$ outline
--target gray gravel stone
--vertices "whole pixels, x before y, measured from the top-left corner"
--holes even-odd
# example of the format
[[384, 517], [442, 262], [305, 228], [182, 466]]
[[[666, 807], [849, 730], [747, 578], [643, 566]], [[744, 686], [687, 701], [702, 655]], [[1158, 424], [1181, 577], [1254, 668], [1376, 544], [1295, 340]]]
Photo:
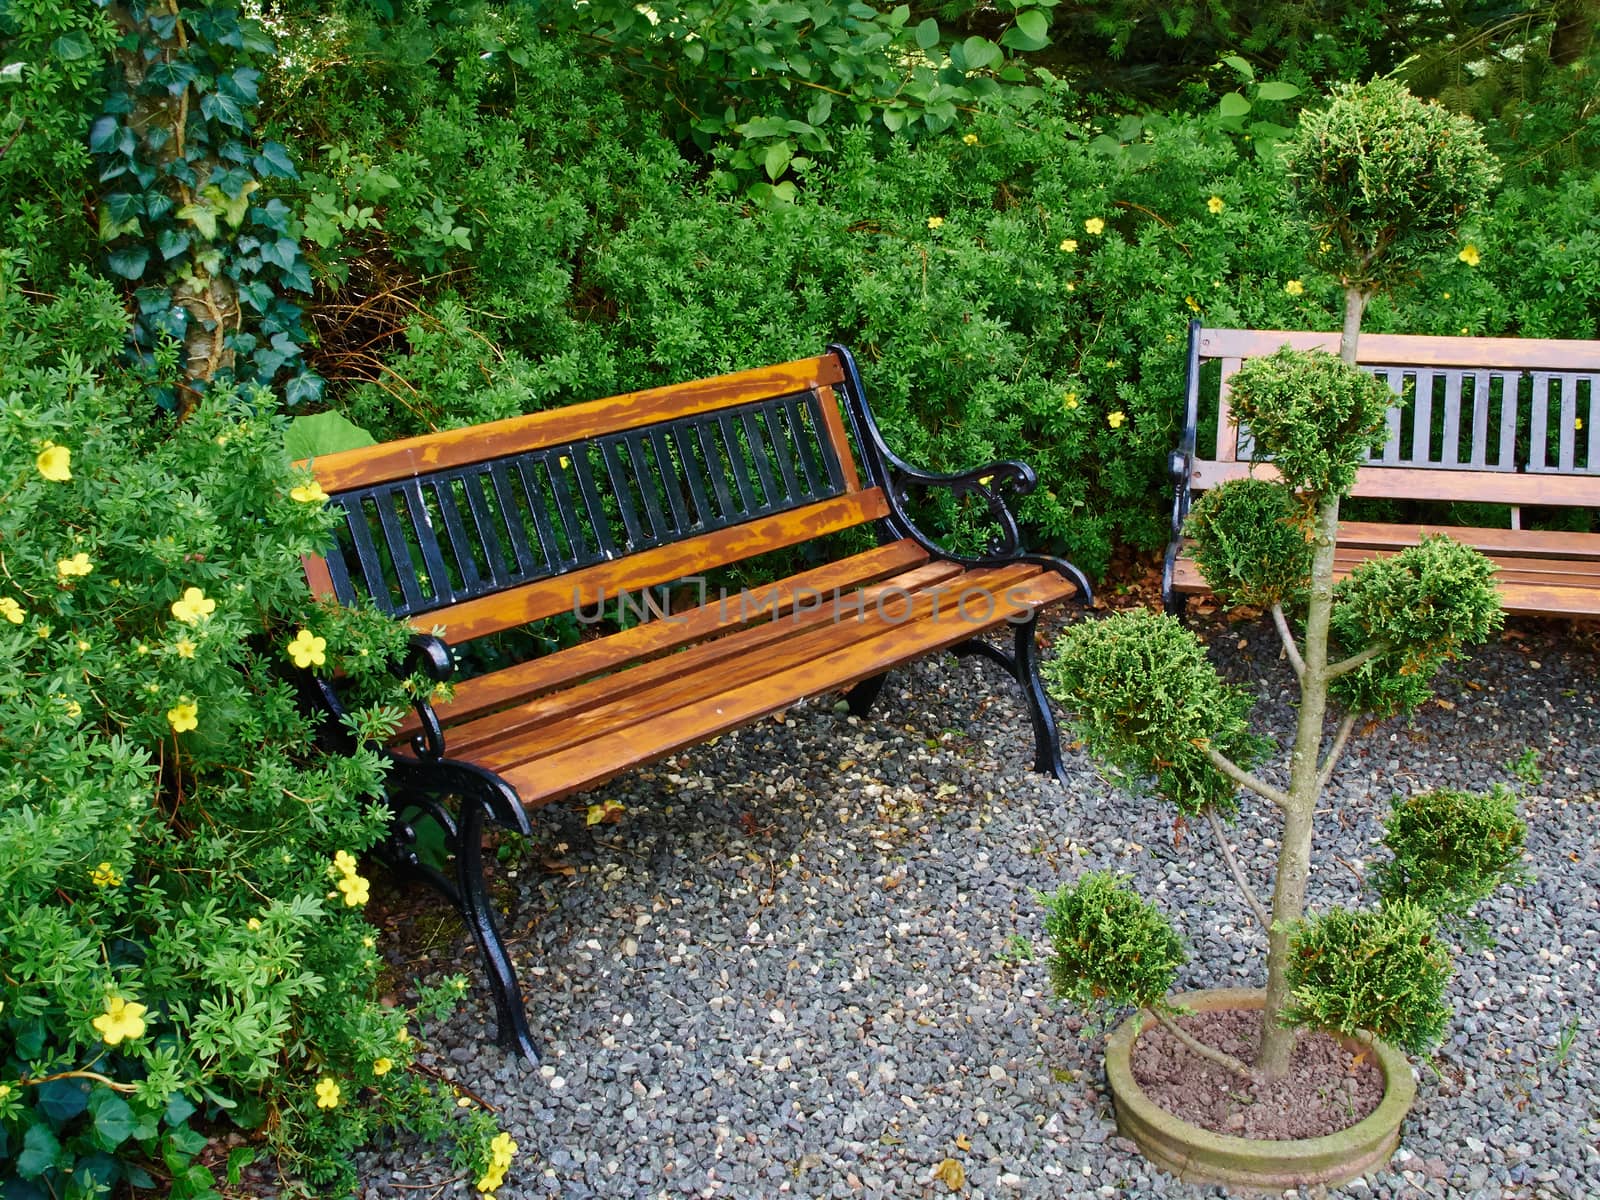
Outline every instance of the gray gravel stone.
[[[1221, 1193], [1175, 1182], [1146, 1164], [1116, 1132], [1100, 1061], [1104, 1033], [1052, 1001], [1043, 957], [1042, 917], [1036, 895], [1095, 867], [1126, 872], [1176, 920], [1195, 953], [1181, 984], [1260, 983], [1262, 942], [1201, 825], [1180, 828], [1161, 801], [1133, 794], [1074, 750], [1065, 789], [1026, 770], [1032, 741], [1013, 683], [990, 663], [944, 659], [897, 671], [869, 720], [842, 717], [830, 697], [620, 778], [597, 795], [535, 815], [536, 845], [499, 894], [544, 1061], [536, 1071], [514, 1069], [484, 1036], [492, 1018], [480, 986], [451, 1021], [424, 1031], [430, 1059], [495, 1106], [521, 1149], [500, 1197], [931, 1197], [950, 1194], [934, 1173], [947, 1157], [964, 1166], [966, 1198], [1206, 1197]], [[1600, 1078], [1595, 1045], [1600, 934], [1600, 645], [1594, 632], [1531, 621], [1446, 672], [1437, 705], [1355, 736], [1319, 819], [1312, 905], [1355, 902], [1394, 792], [1508, 782], [1524, 788], [1532, 883], [1492, 898], [1480, 911], [1498, 938], [1492, 950], [1462, 956], [1450, 991], [1457, 1019], [1434, 1061], [1418, 1065], [1418, 1102], [1389, 1168], [1328, 1195], [1378, 1199], [1421, 1196], [1600, 1197]], [[1196, 622], [1225, 675], [1256, 684], [1259, 723], [1283, 740], [1292, 728], [1291, 686], [1268, 623]], [[404, 1141], [362, 1155], [366, 1196], [468, 1195], [439, 1156]], [[1259, 887], [1268, 881], [1276, 831], [1271, 813], [1248, 804], [1229, 835]], [[586, 828], [582, 806], [604, 795], [626, 805], [621, 825]], [[464, 937], [431, 957], [435, 972], [478, 971]], [[1538, 776], [1519, 783], [1507, 765], [1531, 748]]]

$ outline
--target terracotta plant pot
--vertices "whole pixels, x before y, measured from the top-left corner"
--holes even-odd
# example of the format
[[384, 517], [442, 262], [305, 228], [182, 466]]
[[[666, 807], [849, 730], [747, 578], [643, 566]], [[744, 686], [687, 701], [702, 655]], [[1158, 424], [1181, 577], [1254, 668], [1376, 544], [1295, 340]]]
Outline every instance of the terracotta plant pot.
[[[1141, 1090], [1132, 1073], [1130, 1059], [1136, 1038], [1156, 1022], [1141, 1012], [1126, 1020], [1109, 1039], [1105, 1061], [1120, 1133], [1134, 1141], [1149, 1160], [1186, 1182], [1218, 1183], [1248, 1190], [1267, 1191], [1342, 1183], [1384, 1165], [1398, 1146], [1399, 1128], [1415, 1098], [1415, 1083], [1409, 1063], [1398, 1050], [1374, 1039], [1341, 1038], [1352, 1051], [1372, 1051], [1385, 1078], [1385, 1093], [1376, 1111], [1346, 1130], [1315, 1138], [1275, 1141], [1250, 1139], [1213, 1132], [1175, 1117], [1154, 1104]], [[1220, 989], [1187, 993], [1174, 998], [1175, 1003], [1197, 1011], [1263, 1008], [1264, 992], [1257, 989]]]

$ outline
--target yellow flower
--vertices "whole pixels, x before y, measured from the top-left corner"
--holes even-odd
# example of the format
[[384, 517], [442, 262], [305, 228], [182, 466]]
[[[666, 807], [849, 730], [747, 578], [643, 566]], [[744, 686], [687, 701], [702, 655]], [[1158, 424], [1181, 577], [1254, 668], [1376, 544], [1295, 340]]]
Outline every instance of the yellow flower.
[[1319, 252], [1326, 254], [1331, 250], [1332, 246], [1330, 242], [1324, 240], [1319, 243]]
[[373, 949], [375, 946], [375, 939], [370, 935], [362, 937], [362, 944], [365, 949]]
[[1109, 426], [1113, 429], [1118, 429], [1123, 425], [1126, 419], [1125, 414], [1120, 410], [1109, 413], [1107, 418]]
[[88, 575], [94, 568], [86, 553], [81, 552], [68, 559], [59, 560], [57, 564], [58, 576], [63, 580], [72, 577], [79, 577]]
[[1068, 282], [1065, 289], [1069, 292], [1075, 292], [1076, 288], [1076, 284], [1073, 282]]
[[979, 140], [978, 136], [974, 133], [969, 133], [964, 135], [962, 140], [964, 145], [972, 146], [977, 144]]
[[258, 918], [252, 917], [247, 920], [246, 924], [248, 929], [252, 931], [259, 931], [262, 927], [262, 923]]
[[1583, 426], [1583, 421], [1581, 417], [1574, 417], [1574, 430], [1582, 430]]
[[35, 627], [35, 634], [41, 639], [50, 637], [51, 632], [51, 627], [46, 624], [41, 624]]
[[0, 597], [0, 616], [12, 624], [22, 624], [25, 618], [24, 611], [15, 599], [8, 597]]
[[318, 481], [314, 479], [309, 482], [292, 488], [290, 492], [291, 498], [297, 502], [321, 504], [327, 501], [328, 497]]
[[357, 861], [348, 851], [340, 850], [334, 855], [334, 865], [340, 874], [347, 877], [356, 874], [357, 868]]
[[197, 729], [198, 722], [197, 718], [198, 708], [197, 704], [190, 701], [182, 700], [165, 714], [175, 734]]
[[1304, 293], [1304, 285], [1302, 281], [1298, 279], [1291, 279], [1285, 283], [1285, 290], [1288, 295], [1298, 297]]
[[1201, 311], [1201, 306], [1192, 295], [1186, 295], [1185, 300], [1188, 307], [1197, 312]]
[[302, 668], [325, 665], [326, 659], [326, 639], [313, 635], [308, 629], [300, 629], [296, 636], [287, 646], [287, 650], [297, 667]]
[[68, 700], [65, 706], [66, 713], [70, 718], [75, 719], [81, 716], [82, 710], [81, 704], [74, 700]]
[[495, 1164], [504, 1166], [508, 1166], [516, 1154], [518, 1149], [517, 1144], [507, 1132], [502, 1131], [492, 1140], [490, 1149]]
[[75, 644], [77, 649], [81, 652], [86, 652], [91, 648], [91, 644], [87, 640], [79, 638]]
[[57, 445], [51, 441], [46, 441], [36, 458], [36, 466], [42, 477], [51, 482], [63, 482], [71, 479], [71, 472], [70, 468], [71, 452], [68, 448]]
[[323, 1076], [316, 1085], [315, 1090], [317, 1107], [331, 1110], [339, 1105], [341, 1097], [341, 1087], [331, 1076]]
[[1104, 231], [1105, 227], [1105, 223], [1103, 219], [1098, 217], [1093, 217], [1085, 220], [1084, 225], [1086, 232], [1092, 235], [1101, 235]]
[[1479, 250], [1473, 243], [1467, 243], [1458, 255], [1458, 259], [1471, 267], [1475, 267], [1479, 264], [1481, 257]]
[[1064, 406], [1069, 410], [1076, 410], [1079, 406], [1079, 401], [1075, 391], [1070, 391], [1064, 394]]
[[1078, 246], [1078, 242], [1074, 239], [1068, 238], [1062, 240], [1059, 247], [1062, 252], [1069, 253], [1077, 252]]
[[396, 1037], [397, 1042], [403, 1045], [409, 1045], [412, 1039], [407, 1027], [403, 1025], [397, 1030]]
[[115, 1046], [124, 1040], [136, 1040], [144, 1035], [147, 1025], [143, 1018], [148, 1008], [141, 1004], [127, 1002], [119, 996], [113, 995], [108, 998], [105, 1012], [94, 1019], [93, 1025], [108, 1045]]
[[1214, 215], [1219, 214], [1225, 209], [1225, 203], [1220, 197], [1213, 195], [1207, 200], [1207, 206], [1210, 213]]
[[373, 1062], [373, 1071], [374, 1075], [380, 1077], [387, 1074], [394, 1066], [393, 1060], [387, 1057], [380, 1057]]
[[344, 894], [344, 902], [346, 906], [352, 907], [364, 904], [370, 899], [370, 884], [365, 878], [357, 874], [350, 874], [339, 879], [336, 885], [339, 891]]
[[119, 887], [123, 881], [120, 875], [109, 862], [101, 862], [90, 873], [91, 882], [98, 887]]
[[941, 216], [930, 216], [927, 220], [927, 227], [930, 229], [939, 229], [944, 223], [944, 218]]
[[174, 648], [179, 657], [187, 659], [191, 659], [194, 657], [196, 648], [195, 643], [184, 637], [174, 644]]
[[216, 602], [206, 597], [199, 587], [189, 587], [184, 592], [182, 597], [169, 607], [174, 618], [185, 624], [193, 625], [215, 612]]

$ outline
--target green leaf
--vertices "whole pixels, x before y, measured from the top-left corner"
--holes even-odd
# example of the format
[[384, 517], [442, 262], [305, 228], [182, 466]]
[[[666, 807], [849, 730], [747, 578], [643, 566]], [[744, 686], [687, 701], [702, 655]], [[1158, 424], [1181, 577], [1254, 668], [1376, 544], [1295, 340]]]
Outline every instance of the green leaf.
[[1243, 78], [1254, 82], [1255, 74], [1253, 66], [1240, 56], [1225, 56], [1221, 61], [1230, 67]]
[[148, 246], [131, 246], [114, 251], [108, 255], [107, 264], [110, 270], [118, 276], [131, 280], [139, 279], [143, 275], [151, 253]]
[[69, 1078], [50, 1081], [39, 1086], [37, 1090], [38, 1106], [51, 1120], [59, 1124], [70, 1120], [85, 1111], [89, 1104], [90, 1083], [82, 1078]]
[[52, 44], [52, 52], [63, 61], [76, 61], [88, 57], [93, 50], [86, 34], [80, 30], [74, 30], [57, 38]]
[[1038, 9], [1028, 9], [1018, 12], [1014, 26], [1001, 38], [1003, 45], [1021, 51], [1032, 51], [1040, 49], [1049, 44], [1050, 21], [1047, 15]]
[[207, 203], [191, 203], [177, 210], [176, 216], [181, 219], [190, 221], [206, 240], [214, 240], [217, 235], [217, 212]]
[[27, 1180], [37, 1178], [55, 1165], [61, 1149], [59, 1142], [48, 1126], [41, 1122], [29, 1127], [24, 1137], [23, 1152], [16, 1157], [15, 1166], [17, 1173]]
[[240, 1184], [244, 1168], [254, 1162], [258, 1151], [251, 1146], [236, 1146], [229, 1152], [226, 1170], [229, 1184], [236, 1187]]
[[1269, 81], [1261, 84], [1257, 90], [1256, 96], [1257, 100], [1272, 101], [1281, 101], [1290, 99], [1301, 94], [1301, 89], [1292, 83], [1277, 81]]
[[366, 430], [352, 423], [341, 414], [331, 411], [318, 414], [297, 416], [290, 423], [284, 434], [284, 446], [292, 460], [301, 460], [339, 451], [377, 444], [376, 439]]
[[776, 182], [786, 170], [793, 155], [793, 148], [791, 143], [786, 141], [775, 143], [769, 147], [764, 158], [764, 168], [769, 179]]
[[934, 18], [930, 17], [919, 23], [914, 32], [914, 38], [918, 47], [925, 51], [930, 50], [938, 44], [940, 36], [939, 26]]
[[1219, 112], [1222, 117], [1231, 119], [1242, 117], [1251, 110], [1251, 102], [1238, 92], [1231, 92], [1224, 95], [1219, 102]]
[[191, 240], [189, 234], [177, 228], [165, 227], [160, 230], [157, 236], [157, 245], [164, 260], [170, 260], [182, 254], [188, 249]]
[[999, 61], [1003, 57], [1000, 48], [988, 39], [978, 36], [967, 38], [961, 45], [968, 70], [982, 70]]
[[824, 92], [820, 94], [807, 111], [807, 122], [814, 127], [825, 124], [831, 114], [833, 99], [832, 94]]
[[112, 1150], [128, 1139], [132, 1133], [135, 1125], [132, 1109], [123, 1099], [107, 1089], [99, 1089], [92, 1098], [89, 1107], [93, 1114], [96, 1140], [104, 1150]]

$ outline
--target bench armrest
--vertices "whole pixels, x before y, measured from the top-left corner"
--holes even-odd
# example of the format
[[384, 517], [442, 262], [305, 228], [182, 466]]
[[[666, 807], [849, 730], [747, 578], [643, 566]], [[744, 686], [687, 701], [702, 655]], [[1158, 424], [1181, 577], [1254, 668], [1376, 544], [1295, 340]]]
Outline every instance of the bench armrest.
[[[395, 673], [405, 678], [418, 673], [437, 683], [448, 681], [454, 673], [455, 663], [449, 646], [439, 637], [429, 634], [415, 634], [410, 639], [406, 656], [395, 664]], [[442, 725], [431, 701], [431, 693], [412, 694], [411, 702], [422, 729], [411, 737], [410, 744], [418, 759], [436, 761], [444, 757], [445, 747]]]

